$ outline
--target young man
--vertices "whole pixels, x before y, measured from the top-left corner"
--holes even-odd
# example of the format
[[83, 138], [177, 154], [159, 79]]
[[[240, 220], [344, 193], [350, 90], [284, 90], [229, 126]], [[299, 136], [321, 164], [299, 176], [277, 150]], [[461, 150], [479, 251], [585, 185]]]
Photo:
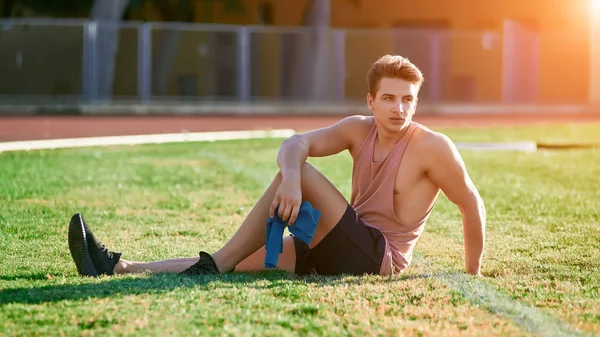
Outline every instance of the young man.
[[[329, 127], [293, 136], [283, 142], [277, 157], [280, 170], [233, 237], [219, 250], [211, 255], [201, 251], [199, 257], [185, 258], [153, 262], [134, 262], [121, 259], [121, 254], [111, 252], [98, 242], [79, 213], [73, 216], [69, 230], [69, 246], [79, 274], [90, 276], [118, 273], [169, 272], [193, 275], [264, 270], [266, 225], [268, 217], [274, 218], [276, 208], [282, 220], [294, 225], [303, 199], [322, 213], [310, 246], [293, 236], [283, 238], [283, 251], [278, 260], [277, 269], [299, 274], [390, 274], [402, 272], [411, 262], [412, 252], [441, 190], [460, 210], [462, 215], [467, 273], [479, 275], [483, 252], [486, 214], [483, 201], [466, 171], [465, 166], [455, 146], [449, 138], [412, 121], [417, 104], [419, 90], [424, 80], [421, 71], [407, 59], [400, 56], [386, 55], [374, 63], [368, 73], [367, 105], [373, 116], [350, 116]], [[353, 159], [352, 196], [349, 204], [343, 196], [318, 170], [306, 162], [307, 157], [318, 157], [334, 155], [348, 149]]]

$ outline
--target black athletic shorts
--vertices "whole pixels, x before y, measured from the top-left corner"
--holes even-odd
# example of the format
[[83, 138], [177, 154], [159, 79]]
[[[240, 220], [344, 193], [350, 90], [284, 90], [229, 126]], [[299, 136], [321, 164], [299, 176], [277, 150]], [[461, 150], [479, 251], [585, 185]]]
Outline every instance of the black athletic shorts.
[[349, 204], [346, 211], [336, 226], [312, 249], [298, 238], [294, 237], [296, 257], [295, 274], [302, 275], [312, 274], [329, 275], [350, 274], [354, 275], [369, 274], [379, 274], [385, 248], [385, 238], [379, 230], [365, 225]]

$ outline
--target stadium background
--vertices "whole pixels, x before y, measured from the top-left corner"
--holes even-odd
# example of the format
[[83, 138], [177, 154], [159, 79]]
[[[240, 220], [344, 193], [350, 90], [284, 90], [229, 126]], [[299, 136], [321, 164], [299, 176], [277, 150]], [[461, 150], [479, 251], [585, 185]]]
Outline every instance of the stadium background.
[[[470, 120], [517, 123], [521, 120], [596, 120], [600, 95], [600, 50], [598, 46], [600, 8], [590, 0], [518, 1], [463, 0], [445, 1], [334, 0], [328, 1], [289, 0], [157, 1], [84, 1], [67, 9], [50, 3], [0, 0], [4, 12], [0, 27], [0, 140], [55, 138], [70, 135], [65, 120], [77, 120], [79, 130], [75, 136], [161, 132], [154, 124], [165, 125], [164, 132], [202, 130], [240, 128], [226, 118], [217, 126], [203, 121], [208, 116], [244, 116], [243, 125], [251, 128], [293, 126], [297, 122], [289, 118], [274, 123], [273, 118], [302, 115], [312, 116], [312, 124], [302, 124], [307, 128], [324, 125], [344, 114], [365, 113], [366, 75], [370, 63], [386, 53], [406, 55], [423, 70], [427, 80], [420, 94], [419, 117], [432, 124], [435, 116], [447, 126], [449, 115], [454, 123], [466, 123]], [[158, 122], [147, 115], [187, 116], [198, 122], [175, 118], [169, 123]], [[135, 115], [138, 123], [130, 129], [102, 125], [122, 124], [125, 116]], [[80, 115], [105, 117], [81, 120]], [[248, 118], [269, 114], [271, 118]]]

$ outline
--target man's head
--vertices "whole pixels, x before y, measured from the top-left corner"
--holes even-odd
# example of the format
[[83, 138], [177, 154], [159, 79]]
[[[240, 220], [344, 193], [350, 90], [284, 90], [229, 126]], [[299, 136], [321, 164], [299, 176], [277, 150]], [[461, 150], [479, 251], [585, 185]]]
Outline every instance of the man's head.
[[370, 110], [372, 110], [377, 121], [383, 126], [391, 131], [401, 129], [411, 121], [416, 109], [419, 90], [424, 81], [423, 73], [412, 63], [408, 59], [398, 55], [386, 55], [377, 60], [370, 68], [367, 76], [369, 88], [369, 92], [367, 96], [367, 102]]

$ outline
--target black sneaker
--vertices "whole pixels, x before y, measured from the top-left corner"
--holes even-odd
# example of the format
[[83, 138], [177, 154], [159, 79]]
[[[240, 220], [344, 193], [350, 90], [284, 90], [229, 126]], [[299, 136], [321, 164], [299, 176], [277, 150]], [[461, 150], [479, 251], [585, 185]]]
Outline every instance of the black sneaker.
[[190, 276], [202, 275], [219, 274], [219, 271], [211, 255], [205, 252], [200, 251], [199, 256], [200, 257], [199, 261], [181, 273], [182, 274]]
[[72, 218], [69, 225], [68, 240], [69, 249], [79, 274], [82, 276], [98, 277], [98, 274], [89, 253], [85, 229], [83, 220], [79, 214], [75, 214]]
[[122, 254], [110, 251], [100, 241], [99, 242], [85, 222], [81, 214], [78, 213], [73, 216], [72, 223], [74, 218], [82, 224], [85, 234], [88, 252], [94, 267], [98, 275], [113, 275], [113, 271]]

